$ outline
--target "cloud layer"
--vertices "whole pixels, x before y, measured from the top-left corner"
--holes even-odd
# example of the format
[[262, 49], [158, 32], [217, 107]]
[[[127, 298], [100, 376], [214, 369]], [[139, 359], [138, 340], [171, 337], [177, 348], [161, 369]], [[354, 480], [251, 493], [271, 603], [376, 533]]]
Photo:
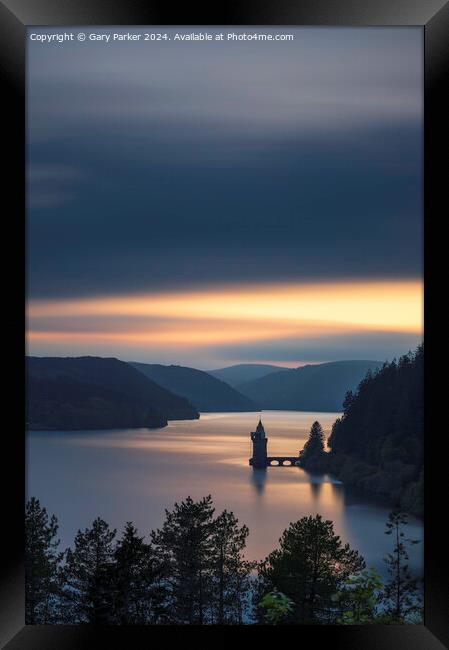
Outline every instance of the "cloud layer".
[[[222, 285], [296, 285], [363, 282], [415, 280], [422, 274], [422, 29], [288, 28], [295, 36], [294, 42], [246, 43], [98, 43], [28, 44], [28, 287], [30, 300], [59, 302], [104, 297], [221, 291]], [[300, 349], [309, 357], [326, 348], [326, 359], [339, 354], [345, 345], [330, 337], [327, 346], [303, 343], [314, 334], [277, 330], [277, 335], [259, 346], [256, 341], [217, 341], [201, 351], [176, 353], [168, 342], [157, 350], [142, 340], [134, 355], [174, 359], [200, 357], [204, 366], [224, 357], [247, 358], [263, 353], [300, 359]], [[111, 339], [111, 328], [119, 335], [119, 319], [100, 323], [98, 313], [90, 324], [84, 318], [83, 331], [104, 331], [103, 344], [95, 337], [71, 344], [84, 352], [106, 348], [113, 352], [126, 343]], [[34, 352], [52, 348], [41, 332], [55, 332], [54, 349], [69, 350], [70, 322], [32, 322]], [[391, 324], [390, 332], [404, 332], [402, 343], [371, 322], [379, 354], [408, 346], [415, 333]], [[163, 318], [167, 333], [178, 327], [166, 313], [151, 318]], [[122, 333], [136, 329], [136, 322], [125, 324], [126, 308], [122, 315]], [[349, 333], [359, 324], [354, 313], [347, 323]], [[205, 323], [198, 336], [207, 337]], [[151, 331], [163, 326], [153, 321]]]

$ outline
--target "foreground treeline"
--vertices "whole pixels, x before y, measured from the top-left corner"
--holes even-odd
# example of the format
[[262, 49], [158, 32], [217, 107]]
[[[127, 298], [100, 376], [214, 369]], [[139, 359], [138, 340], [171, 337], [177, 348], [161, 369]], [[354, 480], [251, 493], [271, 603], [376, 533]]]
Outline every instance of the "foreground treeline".
[[195, 502], [189, 497], [169, 511], [161, 528], [151, 532], [147, 542], [129, 521], [120, 536], [98, 517], [90, 527], [77, 533], [72, 547], [64, 552], [59, 551], [58, 523], [35, 498], [29, 499], [26, 509], [26, 624], [239, 624], [327, 624], [410, 623], [421, 622], [421, 599], [419, 585], [409, 572], [407, 546], [416, 542], [406, 537], [406, 516], [399, 512], [391, 512], [385, 532], [392, 537], [391, 552], [385, 559], [390, 577], [385, 585], [373, 569], [367, 570], [363, 558], [335, 535], [331, 521], [324, 521], [320, 515], [304, 517], [285, 530], [276, 549], [263, 562], [249, 562], [243, 557], [249, 528], [240, 525], [233, 513], [226, 510], [216, 516], [211, 496]]
[[309, 441], [301, 454], [300, 462], [303, 467], [312, 471], [329, 471], [336, 475], [347, 485], [351, 485], [373, 495], [389, 499], [393, 503], [399, 503], [403, 509], [418, 515], [423, 514], [423, 481], [424, 408], [423, 403], [424, 348], [422, 344], [416, 351], [384, 365], [375, 372], [368, 372], [354, 393], [349, 391], [346, 395], [343, 414], [333, 425], [332, 432], [327, 442], [331, 453], [325, 453], [325, 441], [318, 423], [314, 423]]

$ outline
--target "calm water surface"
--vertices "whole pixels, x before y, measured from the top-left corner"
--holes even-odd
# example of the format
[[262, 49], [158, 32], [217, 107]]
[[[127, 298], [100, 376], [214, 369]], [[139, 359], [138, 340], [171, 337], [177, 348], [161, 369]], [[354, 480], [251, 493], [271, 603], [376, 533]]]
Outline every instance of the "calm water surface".
[[[246, 523], [250, 530], [246, 556], [250, 559], [261, 559], [276, 547], [281, 533], [290, 523], [305, 515], [320, 513], [324, 518], [333, 520], [336, 532], [353, 547], [361, 552], [369, 566], [375, 566], [384, 575], [382, 557], [391, 550], [391, 538], [383, 533], [389, 508], [353, 495], [331, 476], [313, 476], [296, 467], [275, 467], [255, 471], [247, 464], [251, 453], [249, 434], [257, 424], [259, 413], [208, 413], [193, 421], [172, 421], [166, 428], [154, 430], [140, 429], [82, 432], [33, 432], [28, 434], [27, 495], [38, 497], [49, 512], [57, 515], [60, 525], [60, 536], [63, 549], [70, 545], [78, 529], [88, 527], [96, 516], [100, 516], [120, 531], [126, 521], [133, 521], [143, 536], [163, 523], [165, 509], [189, 495], [196, 499], [211, 493], [218, 511], [226, 508], [233, 511], [242, 523]], [[268, 439], [268, 455], [296, 455], [302, 447], [314, 420], [319, 420], [327, 435], [339, 413], [265, 411], [263, 420]], [[418, 573], [422, 573], [423, 543], [413, 546], [410, 565]], [[422, 540], [423, 532], [421, 521], [411, 518], [407, 536]]]

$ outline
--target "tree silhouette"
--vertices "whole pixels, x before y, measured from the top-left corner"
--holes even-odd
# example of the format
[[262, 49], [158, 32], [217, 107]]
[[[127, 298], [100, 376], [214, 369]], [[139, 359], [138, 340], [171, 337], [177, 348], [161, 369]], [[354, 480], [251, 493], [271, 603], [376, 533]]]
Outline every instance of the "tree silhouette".
[[327, 454], [324, 450], [325, 442], [325, 436], [321, 424], [316, 420], [312, 425], [309, 435], [309, 437], [305, 444], [303, 449], [300, 453], [299, 461], [301, 466], [312, 471], [319, 471], [325, 468], [327, 458]]
[[281, 536], [279, 549], [273, 551], [259, 567], [259, 587], [258, 592], [264, 594], [275, 589], [284, 594], [295, 603], [295, 611], [290, 622], [305, 623], [331, 622], [335, 616], [335, 604], [333, 597], [351, 575], [365, 568], [364, 559], [347, 544], [343, 545], [339, 537], [334, 533], [332, 521], [324, 521], [320, 515], [302, 518], [288, 527]]
[[55, 516], [49, 517], [45, 508], [41, 506], [39, 500], [33, 497], [26, 503], [25, 516], [25, 613], [27, 624], [49, 624], [55, 622], [56, 610], [56, 605], [60, 589], [60, 583], [59, 574], [63, 553], [58, 551], [59, 540], [57, 538], [58, 524]]
[[408, 522], [407, 516], [398, 510], [390, 512], [386, 526], [385, 534], [393, 536], [394, 547], [384, 560], [388, 568], [389, 580], [385, 586], [384, 597], [385, 611], [393, 623], [405, 623], [410, 616], [420, 611], [421, 599], [416, 579], [412, 577], [408, 564], [409, 557], [406, 546], [419, 543], [419, 541], [406, 538], [403, 528]]
[[[188, 497], [169, 512], [160, 530], [152, 531], [150, 543], [145, 542], [131, 522], [127, 523], [121, 536], [116, 542], [116, 531], [100, 518], [95, 519], [91, 527], [77, 533], [73, 547], [67, 550], [63, 564], [63, 554], [58, 552], [57, 519], [50, 517], [36, 498], [30, 499], [26, 506], [26, 619], [28, 624], [69, 623], [137, 625], [150, 624], [240, 624], [248, 621], [249, 596], [253, 595], [254, 617], [258, 622], [271, 624], [318, 624], [421, 623], [421, 594], [408, 566], [408, 546], [419, 542], [407, 538], [404, 531], [407, 521], [406, 515], [398, 509], [390, 513], [385, 532], [393, 538], [393, 551], [385, 558], [390, 580], [383, 586], [375, 570], [365, 571], [364, 559], [335, 533], [332, 522], [319, 515], [304, 517], [289, 526], [282, 534], [278, 547], [260, 564], [246, 561], [243, 555], [249, 531], [230, 511], [225, 510], [215, 518], [212, 498], [208, 496], [198, 501]], [[253, 568], [257, 568], [257, 576], [250, 576]]]
[[125, 625], [136, 624], [160, 623], [165, 621], [164, 602], [165, 590], [161, 580], [161, 566], [151, 545], [145, 543], [132, 523], [128, 521], [122, 536], [118, 541], [113, 554], [114, 598], [114, 617], [118, 623]]
[[214, 509], [210, 495], [195, 503], [190, 496], [179, 504], [175, 503], [173, 511], [166, 510], [166, 518], [161, 528], [151, 534], [152, 542], [161, 561], [164, 581], [167, 586], [168, 606], [173, 622], [184, 624], [202, 624], [208, 622], [208, 606], [210, 602], [212, 587], [211, 571], [213, 558], [212, 535]]
[[242, 623], [243, 602], [249, 588], [248, 577], [253, 563], [246, 562], [243, 556], [243, 552], [249, 532], [246, 525], [239, 527], [237, 519], [232, 512], [225, 510], [214, 521], [212, 536], [213, 560], [212, 567], [214, 600], [216, 604], [215, 622], [219, 624], [232, 623]]
[[78, 532], [74, 541], [74, 549], [69, 549], [66, 554], [66, 562], [64, 574], [66, 586], [64, 593], [65, 599], [65, 616], [70, 622], [98, 624], [103, 624], [112, 622], [114, 584], [113, 579], [113, 542], [117, 530], [111, 530], [104, 520], [98, 518], [93, 521], [92, 527]]

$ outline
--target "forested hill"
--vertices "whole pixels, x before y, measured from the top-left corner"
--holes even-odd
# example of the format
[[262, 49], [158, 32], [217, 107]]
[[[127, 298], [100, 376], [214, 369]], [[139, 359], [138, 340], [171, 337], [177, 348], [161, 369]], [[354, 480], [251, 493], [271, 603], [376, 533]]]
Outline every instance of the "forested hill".
[[373, 370], [382, 365], [380, 361], [358, 360], [349, 360], [302, 366], [296, 369], [285, 369], [280, 372], [273, 373], [239, 386], [239, 391], [257, 403], [263, 409], [279, 409], [313, 411], [341, 411], [345, 394], [349, 390], [354, 390], [369, 369]]
[[423, 447], [424, 427], [423, 384], [424, 348], [422, 344], [416, 351], [385, 365], [375, 373], [369, 372], [359, 385], [355, 393], [348, 393], [345, 400], [343, 416], [335, 422], [328, 444], [331, 450], [332, 463], [338, 474], [345, 483], [354, 485], [371, 493], [387, 497], [391, 500], [398, 500], [409, 510], [418, 514], [422, 512], [423, 484]]
[[234, 411], [253, 411], [257, 410], [255, 403], [224, 382], [206, 372], [187, 367], [172, 365], [150, 364], [130, 362], [132, 366], [160, 385], [169, 390], [188, 399], [198, 410], [203, 412], [222, 411], [227, 412]]
[[70, 358], [48, 357], [44, 358], [28, 357], [26, 361], [27, 377], [27, 428], [31, 430], [70, 430], [165, 426], [170, 419], [194, 419], [199, 417], [198, 412], [187, 400], [166, 390], [126, 363], [114, 358], [86, 357]]

